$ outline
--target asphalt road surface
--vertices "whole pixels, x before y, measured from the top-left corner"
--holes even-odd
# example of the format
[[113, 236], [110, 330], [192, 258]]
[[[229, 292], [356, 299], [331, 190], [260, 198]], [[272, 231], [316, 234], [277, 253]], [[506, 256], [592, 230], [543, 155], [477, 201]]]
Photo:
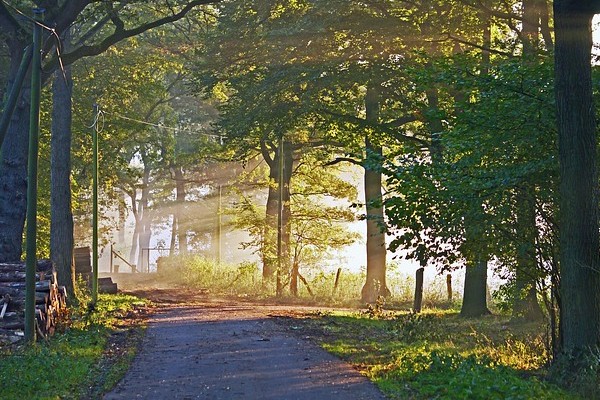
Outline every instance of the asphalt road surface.
[[228, 400], [232, 399], [271, 400], [379, 400], [385, 398], [375, 386], [352, 367], [326, 352], [299, 334], [293, 334], [272, 317], [273, 307], [247, 304], [237, 305], [216, 304], [212, 305], [176, 305], [164, 306], [152, 316], [141, 348], [126, 376], [104, 399], [108, 400], [127, 399], [203, 399]]

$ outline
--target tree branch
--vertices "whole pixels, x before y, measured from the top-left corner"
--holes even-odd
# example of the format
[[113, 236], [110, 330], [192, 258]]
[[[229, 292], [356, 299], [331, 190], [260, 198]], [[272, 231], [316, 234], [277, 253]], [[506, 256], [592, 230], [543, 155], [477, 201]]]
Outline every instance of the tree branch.
[[[326, 109], [321, 109], [320, 112], [343, 120], [343, 121], [363, 127], [369, 127], [383, 131], [391, 135], [398, 140], [404, 142], [408, 142], [417, 144], [421, 146], [429, 146], [428, 142], [413, 136], [406, 135], [392, 129], [392, 127], [399, 127], [409, 122], [412, 122], [417, 120], [416, 116], [407, 117], [403, 117], [390, 122], [391, 123], [379, 123], [371, 122], [353, 115], [337, 113]], [[401, 124], [402, 120], [405, 122]]]
[[[85, 57], [99, 55], [113, 45], [123, 40], [140, 34], [157, 27], [179, 20], [184, 17], [197, 6], [217, 3], [221, 0], [193, 0], [186, 5], [178, 12], [173, 14], [141, 25], [131, 29], [116, 29], [114, 33], [108, 36], [98, 44], [92, 45], [83, 45], [68, 53], [62, 55], [63, 65], [69, 65], [80, 59]], [[50, 74], [59, 67], [59, 59], [54, 55], [46, 64], [43, 69], [45, 74]], [[88, 3], [86, 2], [67, 2], [67, 4], [72, 3]]]

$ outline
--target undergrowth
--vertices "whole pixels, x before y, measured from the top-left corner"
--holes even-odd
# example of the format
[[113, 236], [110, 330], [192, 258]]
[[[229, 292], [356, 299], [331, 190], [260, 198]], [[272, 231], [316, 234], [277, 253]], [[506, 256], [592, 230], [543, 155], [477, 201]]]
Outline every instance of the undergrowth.
[[[213, 294], [249, 298], [267, 299], [275, 296], [275, 282], [264, 283], [260, 268], [256, 263], [246, 262], [238, 264], [218, 264], [215, 260], [195, 255], [178, 255], [159, 259], [158, 272], [164, 281], [185, 285], [189, 287], [206, 289]], [[307, 283], [298, 282], [298, 296], [289, 295], [289, 278], [281, 278], [284, 285], [283, 296], [278, 301], [310, 303], [321, 305], [362, 307], [358, 299], [366, 278], [366, 272], [350, 272], [342, 269], [337, 287], [335, 285], [336, 271], [325, 271], [307, 268], [301, 272]], [[394, 268], [390, 268], [388, 275], [387, 282], [392, 294], [386, 301], [386, 308], [408, 308], [412, 306], [412, 298], [414, 291], [414, 277], [399, 272]], [[424, 288], [424, 307], [441, 306], [447, 308], [457, 307], [457, 303], [446, 301], [445, 278], [439, 277]], [[458, 293], [454, 293], [454, 298], [459, 298]]]
[[548, 381], [546, 366], [548, 358], [539, 324], [513, 325], [506, 316], [487, 316], [478, 320], [460, 318], [453, 310], [428, 310], [420, 314], [405, 312], [388, 312], [373, 316], [368, 311], [360, 313], [326, 313], [304, 320], [305, 326], [325, 349], [354, 364], [379, 386], [385, 394], [394, 399], [578, 399], [575, 393], [566, 391]]
[[[105, 353], [112, 333], [124, 330], [120, 327], [121, 319], [147, 303], [135, 297], [124, 295], [106, 295], [100, 294], [93, 313], [86, 308], [73, 308], [69, 325], [62, 327], [64, 331], [56, 334], [46, 342], [39, 342], [33, 345], [0, 350], [0, 398], [4, 400], [41, 399], [67, 399], [90, 398], [89, 388], [99, 385], [103, 388], [91, 398], [99, 396], [101, 391], [111, 386], [121, 377], [126, 365], [131, 358], [132, 349], [128, 348], [122, 350], [120, 356], [121, 360], [110, 365], [108, 370], [100, 371], [98, 365]], [[101, 373], [104, 381], [98, 382]]]

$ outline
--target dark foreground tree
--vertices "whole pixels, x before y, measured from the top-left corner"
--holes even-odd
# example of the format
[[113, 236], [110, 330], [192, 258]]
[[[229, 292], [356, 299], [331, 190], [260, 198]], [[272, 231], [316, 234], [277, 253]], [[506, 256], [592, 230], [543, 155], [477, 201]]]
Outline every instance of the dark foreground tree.
[[560, 182], [560, 232], [561, 308], [560, 322], [562, 337], [562, 352], [578, 355], [600, 344], [600, 274], [598, 224], [598, 187], [596, 126], [592, 96], [591, 61], [592, 36], [591, 21], [595, 13], [600, 13], [600, 0], [554, 0], [554, 9], [556, 44], [555, 49], [555, 89], [559, 138]]

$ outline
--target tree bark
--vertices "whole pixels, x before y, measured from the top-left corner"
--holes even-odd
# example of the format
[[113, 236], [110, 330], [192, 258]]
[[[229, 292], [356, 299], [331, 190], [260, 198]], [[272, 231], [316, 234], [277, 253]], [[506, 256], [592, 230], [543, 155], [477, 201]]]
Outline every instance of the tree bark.
[[424, 275], [424, 267], [420, 267], [422, 268], [417, 269], [416, 273], [415, 286], [415, 290], [413, 306], [413, 313], [420, 313], [422, 308], [423, 291]]
[[537, 262], [535, 248], [535, 243], [537, 234], [537, 230], [535, 214], [535, 201], [533, 191], [528, 188], [519, 188], [517, 195], [517, 206], [516, 210], [517, 226], [517, 253], [515, 277], [515, 288], [512, 318], [522, 318], [528, 321], [534, 321], [543, 319], [543, 314], [537, 298], [536, 282], [537, 280]]
[[149, 204], [150, 184], [150, 174], [151, 170], [150, 166], [143, 157], [144, 167], [140, 204], [137, 212], [140, 214], [140, 223], [138, 241], [139, 239], [139, 249], [137, 266], [139, 271], [143, 272], [145, 267], [149, 269], [149, 260], [150, 256], [149, 251], [151, 237], [152, 233], [151, 228], [151, 220], [148, 208]]
[[598, 187], [596, 126], [592, 93], [591, 66], [591, 54], [592, 42], [591, 21], [594, 13], [600, 11], [600, 1], [580, 1], [554, 0], [555, 29], [555, 90], [559, 139], [560, 183], [560, 232], [561, 312], [560, 319], [562, 351], [576, 355], [587, 352], [591, 348], [600, 345], [600, 274], [598, 226]]
[[277, 239], [278, 197], [278, 183], [279, 179], [278, 175], [279, 156], [277, 151], [272, 159], [266, 154], [266, 150], [263, 150], [263, 155], [269, 167], [269, 181], [268, 194], [266, 206], [266, 215], [261, 254], [262, 254], [263, 270], [263, 281], [270, 281], [274, 279], [277, 268], [277, 261], [276, 257], [277, 251], [276, 247]]
[[[372, 143], [367, 132], [365, 139], [365, 150], [367, 159], [365, 164], [364, 181], [366, 211], [367, 235], [366, 242], [367, 262], [366, 281], [361, 292], [361, 300], [368, 303], [374, 303], [380, 295], [385, 297], [390, 295], [386, 280], [386, 257], [387, 253], [384, 228], [384, 210], [382, 204], [382, 174], [378, 165], [383, 158], [383, 151], [382, 146]], [[376, 88], [368, 87], [365, 103], [367, 121], [377, 122], [379, 118], [379, 94]]]
[[185, 188], [185, 182], [182, 169], [179, 165], [173, 167], [176, 184], [176, 207], [174, 215], [174, 224], [176, 219], [177, 239], [179, 246], [179, 250], [180, 254], [187, 254], [188, 250], [186, 225], [183, 218], [186, 193]]
[[58, 282], [67, 288], [68, 298], [74, 298], [75, 270], [73, 259], [74, 240], [73, 235], [73, 218], [71, 206], [71, 142], [72, 102], [71, 98], [72, 88], [72, 83], [70, 67], [66, 66], [64, 72], [56, 71], [53, 85], [53, 99], [51, 137], [51, 215], [50, 238], [50, 257], [56, 269]]
[[[269, 178], [270, 182], [266, 207], [266, 222], [264, 235], [262, 256], [263, 260], [263, 280], [270, 280], [274, 278], [277, 267], [277, 228], [279, 201], [279, 173], [280, 151], [278, 145], [274, 157], [270, 158], [263, 149], [263, 155], [269, 167]], [[284, 140], [283, 147], [283, 162], [284, 166], [283, 183], [282, 187], [283, 191], [282, 196], [283, 204], [282, 217], [282, 265], [285, 272], [290, 264], [290, 246], [291, 228], [290, 224], [291, 216], [290, 199], [291, 201], [290, 187], [293, 170], [293, 145], [290, 141]]]
[[467, 318], [478, 317], [483, 315], [490, 314], [487, 304], [486, 293], [487, 295], [487, 261], [485, 259], [467, 263], [465, 274], [465, 278], [463, 300], [460, 315]]
[[[27, 192], [27, 159], [30, 99], [30, 78], [26, 77], [23, 87], [1, 150], [0, 167], [0, 262], [15, 262], [21, 260], [22, 250], [23, 232], [26, 212]], [[9, 77], [9, 87], [14, 79], [22, 53], [12, 56]]]

